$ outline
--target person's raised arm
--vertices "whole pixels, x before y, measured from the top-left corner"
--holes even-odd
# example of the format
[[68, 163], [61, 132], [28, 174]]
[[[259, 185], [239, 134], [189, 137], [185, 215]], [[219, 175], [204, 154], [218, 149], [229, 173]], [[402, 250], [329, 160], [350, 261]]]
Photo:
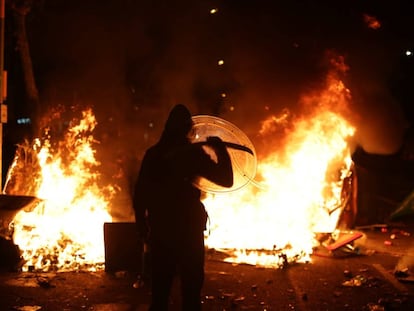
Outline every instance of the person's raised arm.
[[219, 137], [213, 136], [207, 138], [207, 144], [215, 151], [217, 158], [217, 162], [212, 172], [211, 170], [211, 176], [207, 176], [207, 178], [221, 186], [226, 187], [231, 187], [233, 184], [233, 172], [231, 160], [230, 156], [226, 147], [222, 140]]

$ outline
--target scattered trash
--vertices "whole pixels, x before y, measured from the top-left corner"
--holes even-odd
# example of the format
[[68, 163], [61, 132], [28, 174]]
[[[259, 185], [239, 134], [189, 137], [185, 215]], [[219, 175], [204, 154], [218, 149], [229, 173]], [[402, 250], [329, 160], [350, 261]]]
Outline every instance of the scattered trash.
[[403, 236], [408, 237], [410, 236], [410, 233], [402, 230], [400, 230], [400, 234]]
[[334, 257], [338, 257], [354, 255], [365, 255], [370, 254], [363, 250], [358, 246], [354, 246], [354, 242], [364, 236], [363, 232], [353, 231], [342, 231], [336, 230], [335, 232], [329, 233], [320, 233], [316, 235], [315, 239], [320, 243], [319, 248], [314, 251], [314, 255], [324, 255]]
[[233, 293], [223, 293], [220, 298], [223, 300], [231, 298], [232, 298], [236, 295]]
[[230, 273], [223, 271], [221, 271], [217, 274], [222, 275], [227, 275]]
[[367, 279], [364, 276], [360, 275], [356, 275], [356, 276], [342, 283], [343, 286], [358, 287], [365, 283], [366, 283]]
[[414, 277], [410, 272], [407, 266], [403, 268], [399, 268], [394, 271], [394, 274], [395, 278], [401, 282], [414, 282]]
[[408, 277], [409, 275], [409, 271], [407, 267], [402, 269], [396, 270], [394, 271], [394, 275], [397, 277]]
[[245, 299], [245, 297], [244, 296], [240, 296], [236, 298], [235, 297], [234, 302], [239, 303], [244, 301]]
[[381, 305], [372, 303], [369, 303], [367, 306], [368, 310], [371, 311], [385, 311], [385, 307]]
[[360, 232], [340, 232], [334, 242], [326, 246], [328, 250], [332, 251], [350, 244], [352, 242], [362, 237], [364, 235]]

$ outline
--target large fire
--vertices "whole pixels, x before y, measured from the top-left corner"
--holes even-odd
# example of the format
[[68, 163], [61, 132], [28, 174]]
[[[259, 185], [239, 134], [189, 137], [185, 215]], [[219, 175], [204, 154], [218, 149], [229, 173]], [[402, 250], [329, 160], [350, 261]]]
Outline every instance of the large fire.
[[[308, 113], [295, 117], [286, 109], [278, 116], [272, 116], [262, 122], [261, 137], [273, 142], [272, 135], [284, 136], [273, 146], [269, 146], [269, 152], [260, 159], [255, 180], [243, 188], [231, 193], [217, 194], [208, 194], [204, 201], [210, 216], [209, 235], [205, 237], [208, 248], [223, 249], [232, 256], [227, 260], [276, 267], [288, 261], [308, 261], [315, 245], [315, 232], [331, 233], [335, 231], [343, 206], [342, 188], [344, 179], [349, 176], [352, 164], [350, 142], [356, 129], [343, 116], [350, 99], [350, 92], [341, 81], [334, 76], [328, 76], [326, 87], [322, 92], [303, 98]], [[102, 269], [104, 262], [103, 223], [112, 221], [109, 211], [109, 201], [113, 191], [112, 187], [99, 185], [99, 164], [95, 158], [93, 131], [97, 122], [91, 110], [85, 110], [82, 118], [72, 124], [61, 142], [53, 146], [48, 139], [38, 140], [32, 145], [20, 146], [6, 186], [6, 194], [22, 194], [19, 183], [13, 182], [21, 176], [22, 166], [34, 166], [30, 185], [25, 182], [26, 194], [38, 197], [42, 200], [31, 210], [20, 211], [13, 220], [14, 240], [22, 251], [25, 262], [23, 270], [49, 270]], [[22, 171], [27, 175], [27, 168]]]
[[[108, 210], [108, 203], [113, 189], [109, 186], [105, 187], [99, 186], [99, 173], [95, 170], [99, 163], [95, 160], [94, 141], [92, 133], [97, 123], [92, 111], [89, 109], [83, 112], [82, 119], [70, 127], [61, 142], [53, 147], [48, 136], [44, 141], [36, 140], [33, 146], [20, 146], [17, 153], [6, 184], [6, 192], [13, 194], [22, 186], [19, 180], [23, 178], [27, 188], [33, 190], [33, 194], [42, 200], [32, 210], [19, 212], [13, 221], [14, 241], [22, 251], [22, 256], [25, 262], [22, 270], [73, 270], [81, 268], [85, 268], [90, 270], [97, 269], [104, 264], [104, 251], [103, 224], [112, 220]], [[34, 170], [34, 179], [27, 180], [22, 174], [27, 174], [30, 169]], [[34, 154], [36, 160], [27, 160]]]
[[[258, 171], [262, 181], [253, 183], [235, 193], [227, 193], [223, 195], [209, 195], [205, 201], [211, 220], [210, 232], [205, 241], [209, 247], [224, 250], [232, 255], [227, 260], [234, 262], [243, 262], [258, 265], [277, 267], [293, 261], [310, 261], [309, 256], [316, 245], [315, 233], [333, 233], [336, 229], [343, 205], [342, 188], [344, 179], [351, 173], [352, 160], [349, 141], [356, 131], [338, 111], [345, 111], [350, 99], [349, 91], [342, 82], [334, 76], [328, 76], [326, 89], [319, 94], [305, 98], [304, 103], [317, 107], [308, 116], [294, 119], [286, 136], [284, 145], [279, 144], [271, 147], [271, 152], [259, 162]], [[273, 116], [264, 122], [262, 134], [266, 135], [269, 130], [269, 124], [273, 123], [286, 132], [285, 124], [289, 116], [289, 111], [285, 110], [282, 116]]]

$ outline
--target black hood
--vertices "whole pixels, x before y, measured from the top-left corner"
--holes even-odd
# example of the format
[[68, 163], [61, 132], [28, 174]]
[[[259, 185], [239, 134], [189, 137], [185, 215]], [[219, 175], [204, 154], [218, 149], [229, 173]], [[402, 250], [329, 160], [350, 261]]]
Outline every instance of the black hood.
[[191, 114], [187, 107], [181, 104], [178, 104], [172, 109], [169, 115], [164, 128], [163, 133], [160, 140], [166, 140], [179, 141], [183, 139], [187, 140], [187, 137], [191, 130], [193, 125], [192, 118]]

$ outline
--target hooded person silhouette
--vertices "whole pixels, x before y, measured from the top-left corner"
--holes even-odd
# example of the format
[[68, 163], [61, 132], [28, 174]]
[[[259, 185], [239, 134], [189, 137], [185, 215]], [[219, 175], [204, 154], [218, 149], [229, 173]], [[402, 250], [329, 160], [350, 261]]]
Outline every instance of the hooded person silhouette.
[[200, 144], [192, 144], [190, 138], [193, 124], [190, 111], [183, 105], [175, 105], [170, 113], [161, 136], [158, 142], [147, 150], [143, 158], [134, 193], [133, 203], [138, 231], [141, 237], [147, 240], [150, 249], [151, 285], [151, 311], [168, 310], [169, 298], [174, 278], [178, 276], [181, 282], [182, 310], [196, 311], [201, 309], [201, 292], [204, 280], [204, 232], [206, 228], [207, 214], [201, 200], [201, 192], [195, 185], [195, 180], [201, 176], [224, 187], [231, 187], [233, 183], [233, 172], [230, 156], [222, 140], [218, 137], [207, 137], [207, 143], [214, 151], [217, 158], [213, 160]]

